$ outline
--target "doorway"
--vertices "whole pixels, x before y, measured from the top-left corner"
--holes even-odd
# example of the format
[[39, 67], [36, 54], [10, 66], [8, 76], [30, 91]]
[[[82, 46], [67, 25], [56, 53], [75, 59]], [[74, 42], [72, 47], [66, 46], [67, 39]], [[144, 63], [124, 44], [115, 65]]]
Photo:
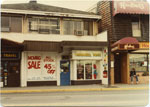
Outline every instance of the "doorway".
[[60, 61], [60, 66], [61, 70], [60, 77], [60, 85], [63, 86], [70, 85], [70, 61], [68, 60], [62, 60], [64, 61]]
[[6, 87], [19, 87], [20, 85], [20, 65], [19, 61], [2, 61], [1, 64], [1, 70], [2, 76], [3, 86]]

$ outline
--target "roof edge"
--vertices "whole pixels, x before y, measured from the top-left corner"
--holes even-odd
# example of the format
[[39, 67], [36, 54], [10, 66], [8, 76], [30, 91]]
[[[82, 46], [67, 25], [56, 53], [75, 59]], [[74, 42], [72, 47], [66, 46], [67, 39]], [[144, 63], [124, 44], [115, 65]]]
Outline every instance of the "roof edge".
[[13, 13], [20, 14], [31, 15], [35, 15], [50, 16], [65, 17], [70, 17], [83, 18], [96, 19], [100, 19], [103, 18], [99, 15], [95, 15], [83, 14], [67, 13], [53, 12], [39, 11], [30, 11], [29, 13], [29, 10], [24, 10], [10, 9], [3, 9], [2, 7], [1, 12], [2, 13]]

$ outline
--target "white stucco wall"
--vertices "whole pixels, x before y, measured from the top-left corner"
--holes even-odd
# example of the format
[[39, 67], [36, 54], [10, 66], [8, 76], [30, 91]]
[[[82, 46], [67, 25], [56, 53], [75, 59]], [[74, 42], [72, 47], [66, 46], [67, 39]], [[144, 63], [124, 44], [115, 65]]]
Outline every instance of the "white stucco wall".
[[[21, 67], [21, 87], [26, 87], [27, 85], [27, 81], [57, 81], [57, 85], [60, 85], [60, 58], [61, 58], [59, 54], [58, 53], [46, 52], [22, 52]], [[41, 60], [35, 59], [32, 60], [27, 57], [29, 56], [40, 56]], [[45, 59], [49, 59], [46, 57], [51, 57], [51, 59], [55, 60], [53, 61], [49, 61]], [[45, 65], [50, 65], [51, 63], [51, 67], [49, 68], [45, 68]], [[36, 65], [35, 66], [31, 66], [34, 64], [31, 62], [36, 62]], [[52, 74], [51, 70], [55, 70], [54, 74], [53, 72]], [[38, 65], [37, 61], [38, 62], [39, 60], [40, 64]], [[41, 68], [38, 68], [39, 67]]]

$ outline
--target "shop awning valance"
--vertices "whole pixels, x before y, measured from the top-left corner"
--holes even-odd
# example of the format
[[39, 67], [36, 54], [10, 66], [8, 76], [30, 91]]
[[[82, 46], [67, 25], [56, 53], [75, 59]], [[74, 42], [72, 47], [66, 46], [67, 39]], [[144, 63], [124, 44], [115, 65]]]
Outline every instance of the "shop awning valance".
[[114, 17], [115, 15], [120, 13], [123, 14], [147, 14], [148, 16], [149, 12], [149, 3], [147, 2], [143, 2], [129, 1], [114, 1], [113, 4], [114, 4], [113, 7], [114, 7], [113, 12]]
[[22, 51], [24, 47], [25, 46], [21, 43], [7, 39], [3, 39], [2, 37], [1, 42], [1, 50], [4, 51]]
[[112, 51], [115, 51], [120, 50], [118, 51], [122, 50], [120, 51], [125, 50], [135, 50], [139, 49], [139, 43], [137, 39], [132, 37], [127, 37], [123, 38], [113, 44], [112, 44], [111, 48], [112, 46]]

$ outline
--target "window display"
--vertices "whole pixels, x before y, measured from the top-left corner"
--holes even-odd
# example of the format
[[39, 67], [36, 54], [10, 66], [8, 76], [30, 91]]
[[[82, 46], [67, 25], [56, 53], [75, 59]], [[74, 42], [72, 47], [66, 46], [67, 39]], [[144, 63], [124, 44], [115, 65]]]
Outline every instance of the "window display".
[[100, 64], [100, 61], [84, 60], [86, 61], [77, 61], [77, 80], [89, 80], [100, 79], [100, 66], [99, 68]]
[[77, 79], [79, 79], [83, 80], [84, 78], [84, 62], [82, 61], [78, 61], [77, 64]]
[[130, 54], [129, 58], [130, 60], [130, 71], [132, 68], [136, 68], [136, 71], [148, 71], [148, 54]]

